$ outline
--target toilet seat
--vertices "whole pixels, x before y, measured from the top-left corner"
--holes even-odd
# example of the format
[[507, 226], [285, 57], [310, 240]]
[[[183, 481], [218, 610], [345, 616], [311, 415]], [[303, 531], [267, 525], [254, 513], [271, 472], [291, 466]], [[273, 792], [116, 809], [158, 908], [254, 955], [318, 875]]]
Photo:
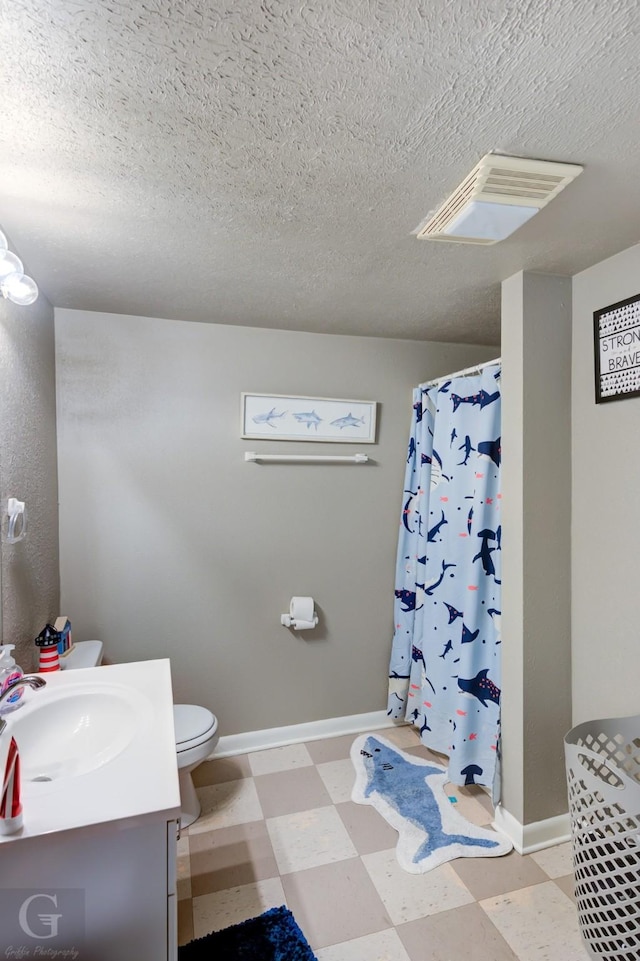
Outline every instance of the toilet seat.
[[216, 717], [207, 709], [201, 706], [186, 704], [177, 704], [173, 706], [176, 748], [178, 754], [192, 749], [210, 740], [215, 735], [218, 725]]

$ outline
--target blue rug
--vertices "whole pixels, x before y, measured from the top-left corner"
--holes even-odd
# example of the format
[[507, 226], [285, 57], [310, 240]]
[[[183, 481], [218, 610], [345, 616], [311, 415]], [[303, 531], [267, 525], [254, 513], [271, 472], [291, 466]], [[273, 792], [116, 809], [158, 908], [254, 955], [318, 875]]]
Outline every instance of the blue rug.
[[356, 781], [352, 795], [353, 802], [373, 805], [399, 834], [396, 855], [401, 868], [411, 873], [423, 873], [446, 861], [461, 857], [491, 857], [503, 855], [512, 850], [511, 842], [494, 832], [474, 825], [456, 811], [445, 791], [447, 780], [446, 768], [402, 751], [381, 735], [360, 735], [352, 745], [351, 756], [356, 772]]
[[260, 916], [205, 936], [179, 948], [177, 961], [317, 961], [292, 914], [284, 905], [269, 910]]

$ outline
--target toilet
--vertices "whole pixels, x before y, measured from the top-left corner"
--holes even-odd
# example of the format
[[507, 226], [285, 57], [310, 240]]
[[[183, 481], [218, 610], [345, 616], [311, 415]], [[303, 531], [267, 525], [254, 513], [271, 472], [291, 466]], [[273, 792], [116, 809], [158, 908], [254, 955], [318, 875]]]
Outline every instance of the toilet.
[[180, 827], [184, 828], [190, 825], [199, 817], [201, 808], [192, 779], [192, 772], [199, 764], [211, 755], [219, 739], [217, 718], [205, 707], [187, 704], [175, 704], [174, 709], [174, 721], [181, 803]]
[[[192, 778], [192, 771], [213, 753], [219, 739], [217, 718], [207, 709], [201, 706], [186, 704], [176, 704], [173, 709], [177, 759], [181, 803], [180, 824], [181, 828], [187, 827], [199, 817], [201, 809]], [[98, 666], [102, 663], [103, 645], [99, 639], [81, 642], [76, 642], [72, 650], [60, 660], [62, 670]]]

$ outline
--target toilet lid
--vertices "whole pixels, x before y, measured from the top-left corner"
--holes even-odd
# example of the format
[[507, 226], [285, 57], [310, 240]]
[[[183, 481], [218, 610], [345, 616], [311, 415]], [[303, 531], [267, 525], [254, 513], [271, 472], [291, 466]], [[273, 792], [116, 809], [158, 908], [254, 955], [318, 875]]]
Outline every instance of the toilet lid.
[[173, 707], [176, 745], [178, 751], [185, 750], [196, 746], [211, 737], [217, 729], [217, 720], [213, 714], [204, 707], [193, 705], [178, 704]]

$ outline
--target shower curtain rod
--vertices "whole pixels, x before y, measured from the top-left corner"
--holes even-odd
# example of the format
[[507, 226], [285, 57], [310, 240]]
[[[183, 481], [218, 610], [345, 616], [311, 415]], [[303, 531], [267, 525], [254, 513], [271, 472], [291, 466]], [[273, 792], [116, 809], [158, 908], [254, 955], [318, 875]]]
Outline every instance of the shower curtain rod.
[[501, 363], [501, 356], [492, 360], [457, 371], [451, 374], [445, 375], [424, 383], [421, 388], [428, 388], [452, 379], [458, 377], [468, 376], [477, 373], [490, 366]]

